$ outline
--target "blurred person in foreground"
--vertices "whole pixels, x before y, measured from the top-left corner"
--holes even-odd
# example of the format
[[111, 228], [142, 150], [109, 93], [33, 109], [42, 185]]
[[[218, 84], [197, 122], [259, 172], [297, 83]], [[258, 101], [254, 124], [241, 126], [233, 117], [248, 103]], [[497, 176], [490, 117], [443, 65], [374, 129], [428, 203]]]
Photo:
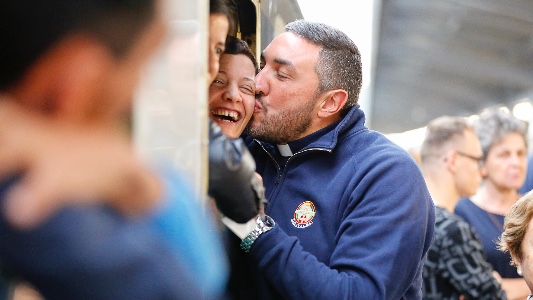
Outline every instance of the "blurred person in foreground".
[[500, 275], [494, 274], [490, 264], [486, 262], [482, 244], [474, 230], [461, 218], [453, 214], [456, 205], [461, 197], [467, 197], [475, 194], [481, 181], [479, 166], [482, 156], [482, 151], [478, 138], [466, 119], [459, 117], [442, 116], [430, 122], [427, 126], [425, 137], [420, 148], [421, 168], [428, 188], [435, 205], [435, 234], [433, 243], [429, 249], [423, 272], [423, 299], [502, 299], [506, 299], [506, 295], [497, 279]]
[[[515, 203], [505, 217], [504, 229], [499, 242], [501, 252], [509, 252], [512, 258], [512, 265], [516, 267], [519, 274], [522, 275], [527, 284], [530, 291], [533, 291], [533, 227], [531, 223], [533, 216], [533, 192], [528, 192]], [[531, 293], [527, 299], [533, 298]]]
[[[59, 299], [214, 299], [220, 297], [225, 281], [225, 260], [209, 219], [203, 213], [182, 178], [171, 170], [157, 167], [157, 177], [149, 177], [148, 196], [137, 203], [124, 201], [119, 204], [97, 197], [110, 191], [99, 177], [117, 179], [141, 179], [141, 186], [130, 185], [131, 190], [145, 191], [145, 177], [136, 174], [147, 168], [138, 162], [133, 169], [122, 168], [126, 177], [106, 174], [105, 164], [130, 164], [135, 160], [123, 121], [129, 113], [133, 92], [144, 64], [162, 40], [165, 30], [160, 1], [66, 1], [52, 0], [44, 2], [35, 1], [30, 6], [25, 2], [11, 1], [0, 8], [0, 22], [5, 29], [1, 34], [2, 40], [9, 41], [0, 51], [0, 111], [10, 118], [9, 112], [16, 112], [17, 119], [10, 124], [19, 127], [16, 133], [47, 127], [51, 140], [58, 142], [62, 148], [50, 146], [44, 138], [39, 148], [40, 153], [26, 153], [26, 157], [34, 159], [46, 154], [57, 159], [23, 161], [8, 168], [11, 172], [3, 174], [0, 184], [0, 263], [3, 283], [21, 280], [30, 282], [46, 298]], [[28, 166], [42, 170], [49, 170], [52, 184], [61, 184], [60, 177], [68, 181], [66, 195], [57, 195], [47, 212], [36, 217], [30, 213], [20, 215], [21, 203], [13, 194], [26, 192], [18, 183], [32, 179]], [[78, 177], [73, 183], [62, 172], [62, 158], [67, 166], [79, 165], [81, 173], [87, 165], [93, 173]], [[8, 138], [14, 148], [20, 146], [17, 136]]]
[[480, 238], [488, 261], [496, 272], [502, 277], [502, 287], [506, 291], [508, 299], [522, 299], [528, 294], [529, 290], [524, 280], [510, 264], [511, 258], [509, 254], [499, 251], [497, 245], [499, 237], [503, 231], [504, 217], [511, 207], [520, 197], [518, 190], [524, 183], [527, 167], [527, 127], [525, 122], [514, 117], [509, 111], [497, 108], [492, 108], [481, 113], [478, 119], [473, 120], [473, 127], [479, 139], [483, 152], [480, 169], [482, 177], [482, 183], [474, 196], [460, 200], [455, 209], [455, 213], [460, 216], [473, 227]]

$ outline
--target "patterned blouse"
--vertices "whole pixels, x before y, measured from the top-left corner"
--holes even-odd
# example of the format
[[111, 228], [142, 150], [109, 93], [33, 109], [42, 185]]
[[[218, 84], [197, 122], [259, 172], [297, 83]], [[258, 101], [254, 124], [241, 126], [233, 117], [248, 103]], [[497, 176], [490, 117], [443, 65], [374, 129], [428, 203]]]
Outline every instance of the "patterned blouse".
[[428, 252], [423, 271], [423, 299], [458, 299], [461, 294], [467, 299], [506, 299], [506, 294], [492, 274], [493, 270], [490, 264], [486, 262], [481, 243], [475, 231], [461, 218], [448, 212], [444, 208], [436, 207], [435, 222], [435, 234], [433, 243]]

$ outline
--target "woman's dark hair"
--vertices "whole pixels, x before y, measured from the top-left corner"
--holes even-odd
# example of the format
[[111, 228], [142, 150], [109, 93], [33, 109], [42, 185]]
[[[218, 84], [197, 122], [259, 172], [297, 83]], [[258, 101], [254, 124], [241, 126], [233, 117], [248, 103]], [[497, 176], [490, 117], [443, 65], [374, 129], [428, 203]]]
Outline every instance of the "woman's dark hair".
[[0, 38], [3, 42], [0, 48], [0, 90], [4, 90], [19, 80], [29, 67], [50, 48], [65, 36], [77, 32], [84, 32], [96, 38], [108, 47], [115, 56], [119, 57], [127, 52], [140, 32], [153, 18], [155, 14], [155, 0], [29, 0], [27, 1], [2, 1], [0, 5]]
[[236, 4], [231, 0], [210, 0], [210, 5], [209, 14], [220, 14], [224, 15], [228, 18], [229, 26], [229, 33], [234, 33], [236, 30], [236, 23], [237, 19], [236, 10]]
[[246, 42], [240, 39], [233, 36], [228, 36], [226, 40], [225, 47], [223, 54], [231, 54], [233, 55], [242, 54], [248, 57], [252, 62], [256, 71], [257, 74], [258, 70], [258, 63], [256, 59], [251, 50]]

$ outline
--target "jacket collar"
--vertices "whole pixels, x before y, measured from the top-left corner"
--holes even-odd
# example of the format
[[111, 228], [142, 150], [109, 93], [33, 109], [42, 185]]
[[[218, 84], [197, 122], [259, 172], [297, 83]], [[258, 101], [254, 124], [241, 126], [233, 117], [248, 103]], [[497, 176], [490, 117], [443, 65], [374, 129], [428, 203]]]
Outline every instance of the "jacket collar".
[[[329, 151], [333, 150], [337, 144], [340, 135], [346, 132], [350, 131], [354, 132], [359, 131], [365, 128], [364, 124], [365, 122], [365, 116], [359, 105], [355, 105], [355, 106], [351, 108], [341, 121], [337, 125], [335, 128], [326, 133], [321, 137], [301, 149], [302, 150], [313, 148], [321, 149]], [[257, 143], [261, 145], [270, 152], [275, 151], [276, 145], [255, 139], [254, 139]]]

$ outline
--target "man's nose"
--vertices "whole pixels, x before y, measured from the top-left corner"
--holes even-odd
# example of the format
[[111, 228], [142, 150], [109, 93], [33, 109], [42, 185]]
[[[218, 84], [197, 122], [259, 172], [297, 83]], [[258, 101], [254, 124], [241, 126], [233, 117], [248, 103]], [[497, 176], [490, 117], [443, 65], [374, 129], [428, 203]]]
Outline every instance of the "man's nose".
[[267, 95], [268, 93], [267, 86], [268, 88], [267, 84], [264, 71], [265, 70], [264, 68], [260, 71], [259, 71], [255, 77], [256, 97], [259, 95]]

